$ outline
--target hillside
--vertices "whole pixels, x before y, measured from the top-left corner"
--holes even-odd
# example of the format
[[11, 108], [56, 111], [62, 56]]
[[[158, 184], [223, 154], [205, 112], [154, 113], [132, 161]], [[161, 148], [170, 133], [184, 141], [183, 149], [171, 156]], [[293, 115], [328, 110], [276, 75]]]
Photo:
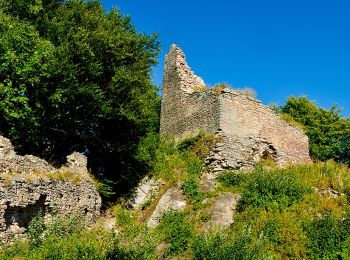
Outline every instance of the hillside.
[[[161, 96], [152, 76], [161, 50], [157, 34], [148, 34], [136, 29], [130, 17], [117, 8], [108, 9], [98, 0], [7, 0], [0, 3], [0, 259], [271, 259], [350, 259], [350, 117], [343, 117], [337, 104], [326, 110], [306, 97], [288, 97], [283, 105], [262, 104], [251, 87], [235, 88], [226, 82], [210, 86], [190, 68], [180, 47], [173, 43], [165, 58]], [[200, 49], [196, 38], [196, 50], [203, 52], [200, 56], [209, 58], [212, 54]], [[249, 77], [240, 82], [248, 82], [257, 76], [249, 67]], [[269, 83], [279, 76], [274, 69]], [[279, 88], [293, 92], [281, 83]], [[241, 66], [249, 63], [233, 60]], [[218, 67], [222, 63], [215, 62], [214, 68]], [[329, 94], [336, 89], [326, 89]], [[266, 88], [271, 97], [274, 93]]]
[[[203, 157], [207, 151], [206, 145], [211, 139], [207, 136], [187, 140], [176, 146], [164, 143], [157, 151], [156, 159], [152, 163], [154, 169], [151, 173], [154, 179], [162, 179], [162, 185], [157, 195], [148, 200], [138, 209], [127, 209], [122, 201], [109, 209], [106, 215], [116, 223], [110, 232], [101, 227], [106, 223], [106, 217], [100, 219], [92, 229], [79, 228], [78, 219], [61, 220], [45, 227], [38, 218], [31, 225], [29, 231], [30, 236], [28, 242], [19, 242], [2, 250], [2, 259], [78, 259], [151, 259], [180, 257], [177, 259], [260, 259], [269, 257], [274, 259], [303, 258], [311, 259], [328, 258], [347, 258], [350, 253], [350, 215], [349, 211], [350, 171], [348, 167], [330, 161], [300, 165], [290, 165], [282, 169], [269, 160], [263, 162], [250, 172], [242, 173], [230, 171], [224, 173], [219, 177], [215, 190], [205, 191], [200, 189], [200, 173], [203, 163]], [[147, 227], [147, 220], [165, 191], [172, 187], [178, 187], [180, 182], [180, 189], [185, 196], [186, 205], [182, 211], [173, 211], [165, 214], [156, 228]], [[226, 228], [220, 228], [220, 224], [205, 228], [218, 212], [213, 206], [217, 198], [223, 194], [239, 194], [240, 198], [233, 213], [233, 223]]]

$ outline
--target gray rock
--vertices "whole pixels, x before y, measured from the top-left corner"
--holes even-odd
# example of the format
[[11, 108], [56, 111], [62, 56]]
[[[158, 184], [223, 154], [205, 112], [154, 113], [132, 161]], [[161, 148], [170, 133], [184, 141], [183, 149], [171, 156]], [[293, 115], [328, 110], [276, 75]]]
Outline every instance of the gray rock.
[[224, 192], [218, 196], [215, 200], [214, 205], [207, 209], [207, 213], [210, 214], [211, 218], [209, 221], [203, 224], [202, 229], [205, 233], [212, 229], [219, 228], [226, 228], [230, 226], [233, 222], [233, 217], [236, 211], [236, 206], [241, 196], [237, 194], [233, 194], [229, 192]]
[[318, 189], [320, 188], [315, 188], [315, 192], [321, 196], [331, 198], [336, 199], [342, 196], [345, 196], [345, 194], [335, 190], [329, 187], [328, 188], [324, 188]]
[[15, 156], [16, 155], [14, 149], [13, 145], [12, 144], [9, 139], [6, 138], [2, 136], [0, 136], [0, 159], [3, 160], [12, 160]]
[[186, 202], [186, 197], [185, 197], [180, 189], [176, 187], [174, 187], [166, 191], [159, 201], [155, 209], [152, 214], [147, 223], [147, 226], [151, 228], [156, 227], [159, 223], [165, 212], [170, 211], [181, 211], [185, 209], [187, 203]]
[[137, 209], [141, 207], [146, 201], [150, 200], [156, 196], [159, 192], [160, 187], [162, 184], [161, 180], [155, 180], [146, 176], [140, 183], [135, 190], [131, 195], [126, 204], [129, 208]]
[[75, 152], [73, 152], [73, 153], [67, 156], [67, 163], [61, 169], [61, 170], [68, 171], [81, 174], [88, 173], [87, 164], [87, 157], [81, 153]]

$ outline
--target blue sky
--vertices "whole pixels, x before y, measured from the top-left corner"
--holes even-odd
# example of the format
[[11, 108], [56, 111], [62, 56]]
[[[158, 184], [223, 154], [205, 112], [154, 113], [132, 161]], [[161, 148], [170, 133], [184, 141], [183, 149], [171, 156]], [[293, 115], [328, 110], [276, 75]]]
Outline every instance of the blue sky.
[[322, 107], [328, 108], [335, 103], [344, 108], [343, 114], [350, 117], [350, 0], [218, 0], [214, 1], [204, 0], [178, 0], [174, 1], [154, 0], [100, 0], [108, 11], [113, 5], [119, 7], [122, 13], [131, 16], [133, 23], [139, 31], [149, 34], [157, 32], [162, 46], [158, 66], [154, 68], [154, 83], [161, 87], [164, 57], [172, 43], [177, 43], [184, 51], [190, 66], [209, 86], [219, 82], [226, 82], [235, 87], [243, 87], [248, 86], [256, 90], [260, 99], [266, 104], [274, 103], [283, 104], [287, 96], [296, 96], [305, 95]]

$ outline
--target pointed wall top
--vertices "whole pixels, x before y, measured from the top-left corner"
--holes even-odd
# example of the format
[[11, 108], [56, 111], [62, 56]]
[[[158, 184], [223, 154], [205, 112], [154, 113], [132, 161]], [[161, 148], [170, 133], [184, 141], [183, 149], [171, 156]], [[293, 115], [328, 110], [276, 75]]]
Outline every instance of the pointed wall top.
[[190, 93], [194, 92], [194, 87], [205, 86], [204, 82], [201, 78], [194, 74], [194, 73], [188, 65], [186, 61], [185, 54], [178, 45], [172, 43], [169, 53], [166, 55], [164, 72], [163, 89], [163, 97], [168, 93], [165, 92], [175, 91], [179, 89], [186, 93]]

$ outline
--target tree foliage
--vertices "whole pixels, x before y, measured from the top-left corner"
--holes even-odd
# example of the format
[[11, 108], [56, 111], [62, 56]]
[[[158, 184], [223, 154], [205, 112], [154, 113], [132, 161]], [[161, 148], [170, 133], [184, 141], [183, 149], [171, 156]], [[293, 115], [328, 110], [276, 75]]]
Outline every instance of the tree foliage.
[[89, 165], [95, 174], [102, 178], [109, 179], [118, 184], [116, 187], [126, 187], [126, 183], [136, 182], [143, 167], [137, 159], [136, 153], [140, 142], [147, 144], [144, 140], [158, 129], [159, 99], [156, 89], [150, 79], [151, 67], [156, 64], [159, 46], [155, 35], [147, 35], [137, 32], [128, 17], [124, 16], [116, 9], [106, 12], [97, 0], [86, 1], [80, 0], [10, 0], [0, 3], [0, 133], [11, 139], [19, 152], [35, 154], [57, 163], [63, 163], [66, 155], [74, 150], [86, 153], [89, 159]]
[[346, 118], [341, 115], [341, 110], [335, 104], [328, 110], [319, 107], [313, 102], [304, 97], [297, 98], [295, 97], [291, 97], [287, 99], [287, 103], [279, 108], [280, 112], [288, 114], [296, 121], [302, 124], [309, 138], [310, 152], [311, 156], [315, 159], [322, 160], [322, 161], [332, 159], [338, 162], [350, 165], [350, 119]]

